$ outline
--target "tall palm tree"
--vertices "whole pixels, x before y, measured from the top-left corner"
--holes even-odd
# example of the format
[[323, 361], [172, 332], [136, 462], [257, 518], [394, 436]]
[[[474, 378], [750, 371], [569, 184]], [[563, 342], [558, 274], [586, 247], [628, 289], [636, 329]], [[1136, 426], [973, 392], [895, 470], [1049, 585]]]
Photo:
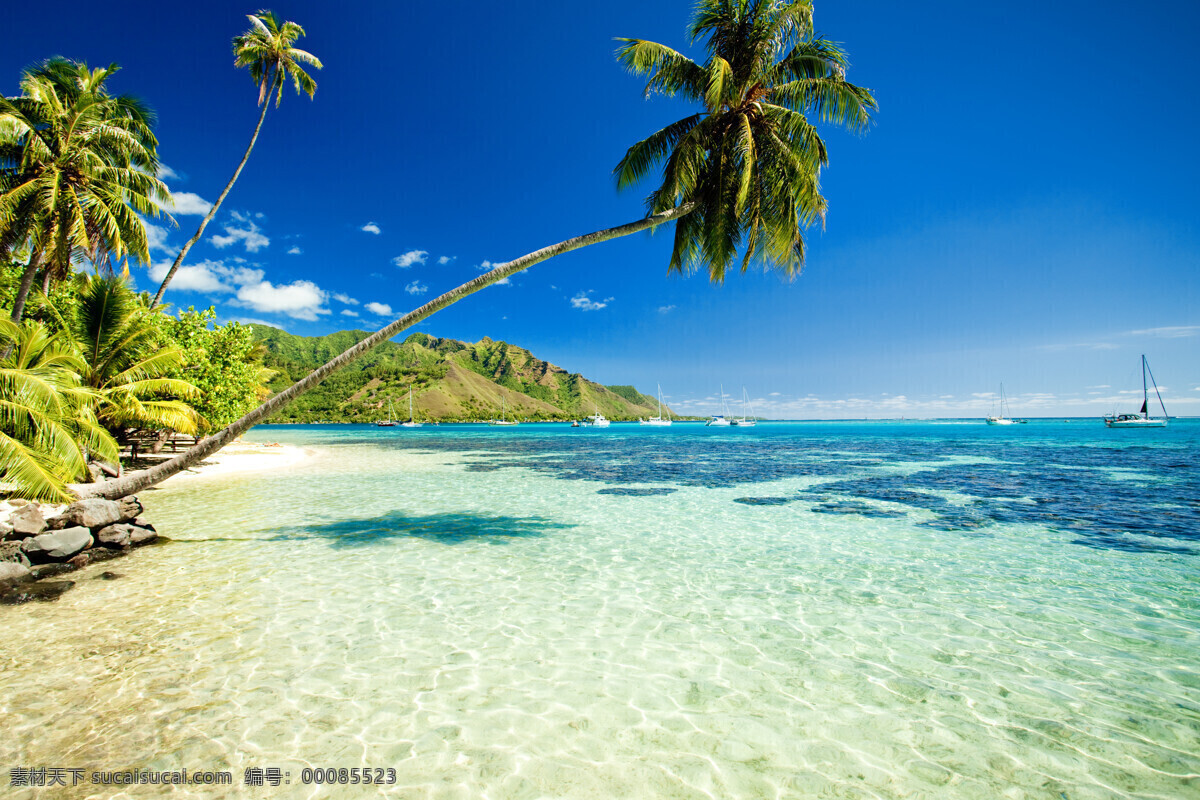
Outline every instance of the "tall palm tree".
[[27, 320], [21, 326], [0, 318], [0, 340], [6, 344], [9, 354], [0, 360], [0, 480], [16, 485], [19, 496], [42, 500], [61, 501], [71, 499], [65, 484], [85, 475], [87, 458], [94, 456], [113, 463], [117, 460], [117, 444], [96, 419], [92, 410], [97, 395], [81, 383], [79, 373], [84, 366], [70, 340], [49, 333], [40, 322]]
[[680, 95], [703, 102], [703, 109], [633, 145], [614, 170], [619, 186], [629, 185], [646, 175], [654, 164], [663, 163], [663, 182], [648, 198], [649, 214], [643, 219], [566, 240], [509, 261], [444, 294], [377, 331], [227, 427], [170, 461], [105, 484], [79, 488], [83, 493], [113, 498], [138, 491], [191, 467], [367, 351], [450, 304], [533, 265], [563, 253], [676, 221], [674, 246], [668, 270], [687, 270], [707, 266], [711, 280], [720, 281], [739, 248], [744, 249], [743, 270], [754, 259], [794, 276], [804, 260], [803, 227], [824, 215], [826, 205], [818, 189], [818, 172], [827, 159], [826, 148], [806, 115], [859, 130], [868, 124], [876, 103], [869, 91], [845, 81], [846, 57], [837, 46], [813, 34], [811, 0], [701, 0], [692, 27], [693, 40], [704, 40], [710, 59], [702, 66], [666, 46], [625, 38], [617, 56], [632, 72], [650, 75], [646, 91]]
[[129, 427], [172, 430], [195, 435], [202, 421], [198, 413], [184, 401], [198, 397], [201, 392], [188, 381], [167, 377], [181, 365], [184, 355], [179, 347], [164, 347], [159, 344], [158, 312], [148, 310], [120, 276], [93, 276], [80, 280], [74, 335], [82, 356], [81, 376], [84, 385], [96, 392], [96, 417], [110, 431], [120, 432]]
[[194, 235], [183, 247], [162, 282], [151, 303], [151, 309], [160, 304], [163, 294], [191, 248], [201, 237], [205, 229], [214, 217], [240, 175], [255, 145], [269, 106], [270, 95], [274, 92], [276, 107], [280, 105], [285, 84], [290, 77], [297, 93], [304, 92], [312, 99], [318, 85], [299, 65], [304, 64], [320, 69], [324, 66], [315, 56], [291, 45], [306, 33], [302, 27], [292, 21], [280, 22], [279, 17], [267, 9], [247, 17], [252, 25], [251, 30], [232, 39], [236, 67], [248, 67], [252, 78], [259, 89], [258, 100], [261, 110], [256, 127], [241, 161], [215, 203], [203, 219]]
[[144, 223], [139, 215], [160, 216], [159, 204], [168, 201], [169, 191], [158, 178], [157, 142], [151, 130], [153, 115], [141, 101], [128, 95], [110, 96], [104, 84], [119, 69], [115, 64], [90, 71], [85, 64], [54, 58], [23, 73], [21, 97], [0, 99], [0, 254], [26, 249], [31, 254], [13, 305], [11, 319], [19, 323], [37, 271], [59, 279], [69, 274], [71, 265], [85, 258], [101, 266], [130, 257], [149, 262]]

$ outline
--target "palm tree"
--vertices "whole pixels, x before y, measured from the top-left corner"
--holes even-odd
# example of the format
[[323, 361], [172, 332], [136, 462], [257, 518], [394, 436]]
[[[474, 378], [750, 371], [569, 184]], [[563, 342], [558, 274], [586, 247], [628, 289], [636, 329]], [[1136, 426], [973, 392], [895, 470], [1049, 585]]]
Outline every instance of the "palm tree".
[[31, 254], [12, 308], [12, 321], [20, 322], [36, 273], [42, 269], [58, 280], [69, 274], [71, 265], [86, 257], [99, 267], [131, 256], [148, 263], [149, 254], [142, 215], [160, 216], [159, 203], [168, 202], [169, 190], [155, 175], [158, 169], [157, 142], [151, 130], [152, 112], [135, 97], [108, 95], [104, 83], [119, 69], [115, 64], [90, 71], [85, 64], [55, 58], [23, 73], [21, 98], [0, 98], [0, 254], [26, 249]]
[[285, 83], [290, 78], [298, 95], [302, 92], [312, 98], [318, 86], [299, 64], [306, 64], [321, 70], [323, 65], [315, 56], [291, 45], [305, 34], [304, 28], [293, 22], [283, 22], [271, 11], [263, 10], [247, 17], [253, 25], [249, 31], [232, 39], [236, 67], [248, 67], [252, 78], [259, 89], [258, 102], [262, 109], [249, 144], [240, 163], [217, 200], [201, 222], [196, 232], [180, 251], [151, 302], [151, 309], [160, 304], [163, 294], [191, 248], [201, 237], [240, 175], [255, 145], [264, 121], [271, 93], [275, 94], [276, 107], [280, 105]]
[[793, 276], [804, 261], [803, 227], [824, 215], [825, 205], [816, 183], [820, 167], [826, 163], [826, 148], [805, 113], [820, 121], [862, 130], [876, 104], [869, 91], [845, 82], [846, 57], [837, 46], [813, 34], [811, 0], [701, 0], [691, 29], [694, 40], [704, 39], [710, 58], [703, 66], [662, 45], [627, 38], [617, 57], [637, 74], [649, 74], [647, 89], [703, 101], [703, 109], [633, 145], [615, 169], [619, 187], [629, 185], [645, 175], [654, 164], [664, 163], [663, 182], [648, 198], [649, 214], [643, 219], [566, 240], [509, 261], [444, 294], [377, 331], [227, 427], [170, 461], [101, 485], [80, 488], [81, 492], [113, 499], [143, 489], [199, 462], [327, 377], [380, 344], [450, 304], [533, 265], [563, 253], [676, 221], [675, 241], [669, 269], [687, 271], [706, 264], [711, 280], [720, 281], [740, 246], [745, 252], [742, 269], [755, 259]]
[[120, 433], [129, 427], [172, 430], [195, 435], [202, 420], [193, 408], [181, 400], [196, 398], [201, 392], [188, 381], [165, 377], [181, 365], [184, 356], [180, 347], [161, 347], [157, 312], [147, 310], [121, 277], [115, 276], [94, 276], [80, 280], [74, 336], [82, 355], [81, 381], [97, 394], [96, 416], [107, 429]]
[[86, 474], [86, 462], [91, 455], [114, 463], [117, 459], [117, 444], [97, 421], [92, 411], [97, 395], [82, 384], [78, 373], [84, 365], [69, 340], [50, 334], [39, 321], [26, 321], [21, 326], [0, 318], [0, 340], [6, 344], [10, 354], [0, 360], [0, 480], [14, 484], [20, 496], [57, 502], [71, 499], [65, 484]]

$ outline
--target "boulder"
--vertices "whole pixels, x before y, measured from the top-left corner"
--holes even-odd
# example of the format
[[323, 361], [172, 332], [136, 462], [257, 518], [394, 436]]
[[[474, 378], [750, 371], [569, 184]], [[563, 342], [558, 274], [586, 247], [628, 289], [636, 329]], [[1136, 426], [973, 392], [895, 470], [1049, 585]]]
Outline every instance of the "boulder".
[[16, 541], [10, 541], [6, 542], [0, 542], [0, 563], [9, 562], [14, 562], [28, 567], [29, 563], [21, 549], [21, 543]]
[[149, 543], [157, 539], [158, 535], [152, 525], [145, 524], [133, 524], [128, 526], [130, 534], [131, 545], [140, 545]]
[[[13, 526], [6, 521], [0, 521], [0, 540], [8, 539], [13, 532]], [[16, 538], [15, 536], [10, 538]]]
[[54, 520], [55, 528], [61, 529], [73, 526], [81, 526], [94, 530], [102, 528], [120, 521], [121, 517], [121, 507], [117, 502], [99, 498], [90, 498], [75, 502]]
[[13, 531], [12, 538], [22, 539], [43, 533], [47, 529], [47, 524], [38, 505], [34, 503], [29, 503], [19, 508], [11, 514], [8, 521]]
[[136, 496], [126, 496], [117, 501], [121, 515], [119, 521], [123, 523], [133, 521], [144, 511], [144, 508]]
[[123, 523], [118, 523], [101, 528], [96, 534], [96, 539], [98, 543], [106, 547], [113, 548], [123, 548], [131, 545], [131, 530], [133, 526]]
[[110, 549], [106, 547], [99, 547], [84, 551], [67, 560], [66, 564], [70, 565], [76, 569], [80, 569], [91, 564], [105, 561], [125, 555], [127, 551], [124, 549]]
[[46, 533], [24, 540], [21, 545], [21, 549], [32, 562], [41, 563], [52, 561], [64, 561], [93, 545], [93, 538], [87, 527], [73, 527], [51, 533]]
[[10, 561], [0, 562], [0, 586], [24, 580], [30, 575], [30, 570], [22, 564]]
[[55, 562], [33, 566], [29, 571], [30, 577], [35, 580], [39, 580], [56, 576], [74, 571], [77, 567], [68, 562], [64, 563]]

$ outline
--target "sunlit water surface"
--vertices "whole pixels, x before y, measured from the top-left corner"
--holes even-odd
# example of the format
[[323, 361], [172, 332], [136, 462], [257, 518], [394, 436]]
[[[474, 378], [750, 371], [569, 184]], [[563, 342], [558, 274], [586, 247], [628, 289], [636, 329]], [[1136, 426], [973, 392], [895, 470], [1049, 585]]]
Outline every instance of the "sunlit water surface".
[[[232, 770], [233, 788], [180, 787], [173, 796], [593, 798], [1177, 798], [1200, 797], [1200, 424], [1181, 420], [1164, 431], [1108, 431], [1095, 420], [994, 429], [978, 424], [764, 424], [752, 430], [615, 426], [606, 431], [551, 426], [422, 428], [267, 427], [247, 438], [310, 446], [313, 458], [270, 474], [204, 478], [143, 494], [148, 516], [172, 542], [75, 574], [78, 585], [55, 604], [0, 609], [0, 766]], [[397, 784], [379, 789], [300, 786], [300, 770], [312, 767], [395, 767]], [[291, 774], [289, 786], [252, 790], [241, 785], [245, 768], [275, 766]], [[53, 796], [163, 796], [162, 786], [95, 790], [81, 786]], [[6, 787], [11, 797], [41, 796]]]

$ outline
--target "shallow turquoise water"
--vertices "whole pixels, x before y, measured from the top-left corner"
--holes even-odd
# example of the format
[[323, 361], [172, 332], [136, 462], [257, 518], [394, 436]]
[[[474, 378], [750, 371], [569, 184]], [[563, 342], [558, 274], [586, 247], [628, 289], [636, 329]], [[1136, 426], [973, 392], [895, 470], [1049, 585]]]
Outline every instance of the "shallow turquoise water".
[[[114, 582], [86, 579], [54, 605], [0, 610], [4, 626], [0, 753], [5, 764], [234, 770], [265, 767], [396, 767], [398, 797], [717, 797], [1176, 798], [1200, 794], [1200, 421], [1179, 421], [1163, 431], [1108, 431], [1096, 420], [996, 428], [980, 424], [896, 423], [764, 424], [750, 430], [616, 427], [575, 431], [563, 426], [396, 428], [321, 426], [259, 428], [247, 438], [312, 446], [312, 460], [262, 476], [203, 477], [142, 496], [151, 517], [172, 542], [107, 566], [125, 575]], [[228, 796], [361, 796], [364, 790], [293, 786], [272, 790], [230, 789]], [[220, 791], [192, 787], [183, 795], [220, 796]]]

